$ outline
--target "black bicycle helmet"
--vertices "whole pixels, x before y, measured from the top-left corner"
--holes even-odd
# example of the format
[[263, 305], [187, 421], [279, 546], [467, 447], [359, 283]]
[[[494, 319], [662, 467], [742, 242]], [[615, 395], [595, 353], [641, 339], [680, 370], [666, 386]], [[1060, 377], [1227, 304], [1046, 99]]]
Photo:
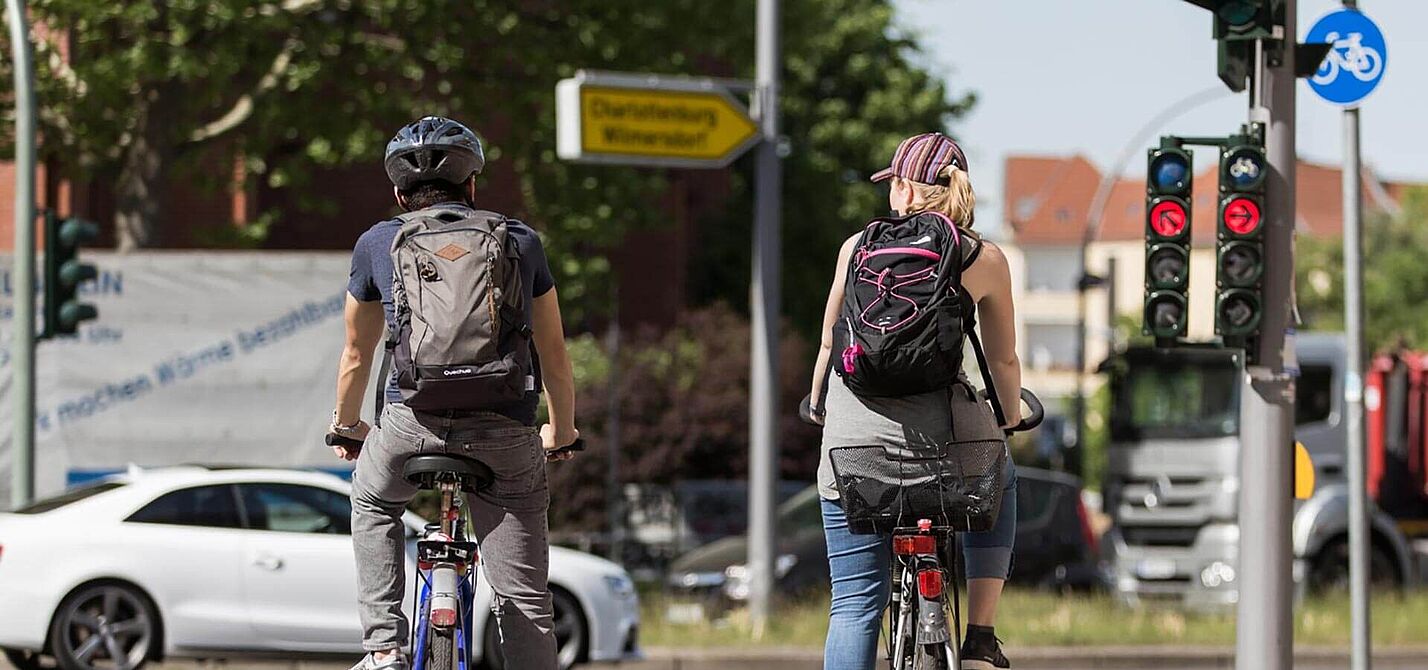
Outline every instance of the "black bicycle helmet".
[[460, 185], [473, 175], [481, 172], [484, 166], [484, 155], [481, 143], [471, 130], [459, 122], [439, 116], [426, 116], [400, 129], [386, 147], [384, 165], [388, 177], [397, 188], [405, 191], [422, 182], [442, 181]]

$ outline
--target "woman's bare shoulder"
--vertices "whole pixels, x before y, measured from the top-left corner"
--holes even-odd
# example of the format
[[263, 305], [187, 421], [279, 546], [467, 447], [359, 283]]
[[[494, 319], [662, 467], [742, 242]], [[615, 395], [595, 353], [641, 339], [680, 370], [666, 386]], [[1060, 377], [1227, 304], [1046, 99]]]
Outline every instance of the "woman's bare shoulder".
[[963, 285], [978, 299], [992, 293], [997, 284], [1009, 281], [1009, 264], [1005, 253], [997, 244], [983, 239], [981, 251], [973, 263], [963, 274]]

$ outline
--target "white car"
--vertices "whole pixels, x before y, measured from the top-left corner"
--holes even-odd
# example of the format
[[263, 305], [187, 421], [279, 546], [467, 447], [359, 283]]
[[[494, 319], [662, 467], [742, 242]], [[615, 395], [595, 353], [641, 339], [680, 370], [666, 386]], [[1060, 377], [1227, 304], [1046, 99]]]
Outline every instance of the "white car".
[[[348, 654], [354, 662], [362, 653], [350, 524], [349, 484], [334, 475], [317, 472], [184, 466], [114, 476], [0, 516], [0, 647], [21, 670], [39, 667], [41, 654], [53, 656], [63, 670], [130, 670], [159, 657], [238, 657], [247, 655]], [[638, 601], [632, 582], [621, 566], [588, 554], [552, 546], [550, 553], [550, 580], [562, 668], [583, 661], [614, 661], [637, 658]], [[473, 658], [487, 668], [501, 668], [500, 654], [487, 654], [496, 640], [489, 585], [479, 578], [475, 598]], [[406, 612], [410, 614], [416, 580], [415, 539], [426, 521], [408, 512], [403, 519], [408, 531]]]

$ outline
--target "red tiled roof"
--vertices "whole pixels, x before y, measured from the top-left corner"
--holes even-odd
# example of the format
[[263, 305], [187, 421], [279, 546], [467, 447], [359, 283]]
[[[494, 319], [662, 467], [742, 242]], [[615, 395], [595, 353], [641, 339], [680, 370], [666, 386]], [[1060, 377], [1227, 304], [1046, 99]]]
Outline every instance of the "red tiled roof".
[[[1080, 243], [1092, 201], [1101, 179], [1101, 172], [1081, 155], [1068, 157], [1014, 156], [1007, 158], [1004, 182], [1004, 216], [1018, 244], [1045, 245], [1072, 245]], [[1300, 161], [1297, 168], [1297, 203], [1299, 232], [1312, 236], [1330, 236], [1342, 233], [1342, 189], [1340, 168]], [[1145, 209], [1145, 182], [1139, 178], [1122, 178], [1112, 185], [1097, 240], [1134, 240], [1143, 237]], [[1195, 176], [1197, 186], [1192, 209], [1193, 235], [1197, 241], [1213, 240], [1218, 197], [1216, 169], [1213, 165]], [[1366, 182], [1363, 197], [1365, 211], [1383, 210], [1382, 196], [1398, 201], [1410, 184], [1380, 181], [1378, 190]], [[1374, 177], [1366, 172], [1366, 180]]]

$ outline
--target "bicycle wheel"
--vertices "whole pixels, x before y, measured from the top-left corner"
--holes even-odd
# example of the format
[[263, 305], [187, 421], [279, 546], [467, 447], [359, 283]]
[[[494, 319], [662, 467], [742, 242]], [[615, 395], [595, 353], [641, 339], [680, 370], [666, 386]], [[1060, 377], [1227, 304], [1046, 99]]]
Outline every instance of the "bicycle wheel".
[[916, 649], [912, 668], [916, 670], [953, 670], [947, 652], [947, 647], [945, 643], [937, 643], [935, 644], [919, 644]]
[[455, 658], [456, 652], [455, 648], [454, 629], [431, 626], [429, 630], [429, 661], [425, 670], [452, 670], [456, 669]]

